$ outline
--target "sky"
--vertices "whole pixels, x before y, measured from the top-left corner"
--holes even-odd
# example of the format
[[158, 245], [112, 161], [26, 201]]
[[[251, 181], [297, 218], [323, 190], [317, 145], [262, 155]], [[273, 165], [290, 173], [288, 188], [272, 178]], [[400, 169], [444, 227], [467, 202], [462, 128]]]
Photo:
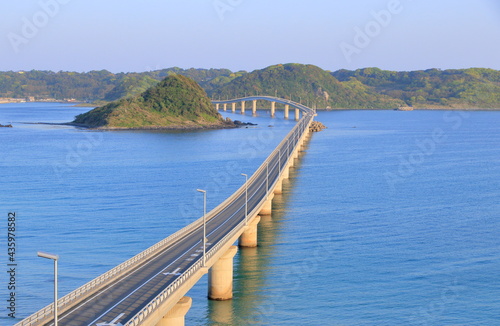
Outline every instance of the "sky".
[[0, 71], [41, 70], [85, 72], [104, 69], [114, 72], [141, 72], [171, 67], [192, 68], [224, 68], [250, 71], [281, 63], [299, 63], [316, 65], [326, 70], [353, 69], [373, 67], [390, 70], [405, 71], [435, 68], [442, 69], [458, 69], [474, 67], [500, 69], [500, 0], [233, 0], [24, 0], [20, 1], [1, 1], [0, 6]]

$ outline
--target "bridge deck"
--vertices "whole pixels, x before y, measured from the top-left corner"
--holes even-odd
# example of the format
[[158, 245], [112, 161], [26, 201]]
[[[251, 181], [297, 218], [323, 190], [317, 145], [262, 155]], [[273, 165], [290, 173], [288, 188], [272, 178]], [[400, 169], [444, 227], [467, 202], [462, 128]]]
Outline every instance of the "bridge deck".
[[[146, 314], [145, 308], [152, 302], [156, 302], [167, 289], [175, 290], [175, 285], [184, 280], [186, 275], [191, 271], [202, 267], [203, 238], [203, 224], [198, 220], [179, 232], [179, 236], [137, 263], [133, 265], [106, 285], [79, 297], [69, 304], [62, 306], [61, 301], [70, 295], [60, 299], [58, 305], [60, 312], [59, 317], [60, 325], [83, 326], [108, 323], [121, 316], [117, 321], [126, 325], [139, 325], [140, 321], [137, 316]], [[249, 97], [244, 100], [262, 99], [285, 102], [307, 112], [304, 116], [248, 181], [248, 211], [252, 216], [256, 215], [273, 188], [294, 151], [302, 135], [312, 120], [314, 114], [312, 110], [297, 103], [293, 104], [286, 100], [267, 97]], [[206, 227], [207, 237], [207, 257], [220, 249], [228, 234], [242, 231], [245, 219], [245, 186], [242, 186], [238, 191], [208, 214]], [[34, 325], [53, 325], [53, 319], [46, 315], [50, 313], [51, 305], [39, 312], [20, 322], [15, 326]], [[49, 319], [41, 323], [42, 318]]]

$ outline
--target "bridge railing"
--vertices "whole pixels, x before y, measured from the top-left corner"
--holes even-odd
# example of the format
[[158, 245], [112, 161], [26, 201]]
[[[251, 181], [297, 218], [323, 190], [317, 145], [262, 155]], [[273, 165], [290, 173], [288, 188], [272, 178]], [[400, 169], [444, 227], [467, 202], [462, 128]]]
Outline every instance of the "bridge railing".
[[[139, 326], [147, 317], [151, 313], [158, 307], [177, 289], [187, 280], [200, 270], [203, 266], [203, 259], [200, 257], [197, 262], [160, 293], [147, 305], [126, 323], [124, 326]], [[282, 141], [254, 173], [248, 181], [248, 185], [252, 184], [267, 167], [267, 164], [277, 156], [289, 139], [295, 138], [294, 149], [288, 154], [287, 161], [288, 161], [296, 148], [298, 141], [306, 128], [308, 128], [314, 116], [313, 110], [306, 113], [296, 126], [292, 129]], [[207, 260], [214, 256], [220, 249], [227, 245], [229, 241], [235, 237], [246, 225], [244, 219], [234, 228], [220, 240], [210, 248], [206, 254]], [[243, 194], [247, 186], [243, 185], [236, 192], [210, 212], [211, 218], [219, 212], [231, 202]], [[251, 216], [257, 215], [267, 196], [265, 196], [261, 201], [248, 215]], [[280, 175], [271, 183], [269, 189], [266, 189], [266, 194], [276, 184], [284, 171], [280, 171]]]
[[[59, 299], [57, 303], [59, 312], [61, 313], [73, 306], [75, 302], [81, 301], [104, 287], [119, 276], [125, 274], [141, 265], [174, 243], [177, 239], [185, 237], [200, 227], [203, 223], [203, 216], [192, 223], [122, 263]], [[248, 180], [249, 185], [253, 183], [258, 176], [262, 173], [269, 161], [273, 159], [283, 145], [300, 129], [302, 134], [305, 124], [311, 123], [313, 116], [313, 110], [301, 104], [287, 100], [271, 97], [259, 96], [239, 99], [239, 101], [246, 100], [259, 99], [284, 103], [300, 109], [306, 113], [282, 141], [257, 170]], [[15, 324], [14, 326], [35, 326], [53, 318], [54, 304], [52, 303]], [[230, 196], [207, 214], [206, 218], [208, 221], [225, 209], [232, 201], [241, 196], [245, 189], [245, 184], [244, 184]], [[163, 293], [176, 284], [188, 273], [189, 277], [193, 275], [192, 270], [197, 265], [196, 271], [200, 268], [197, 263], [193, 266], [162, 292]], [[242, 227], [240, 226], [232, 231], [239, 232]], [[274, 186], [275, 180], [270, 185]], [[161, 295], [151, 302], [156, 301]]]

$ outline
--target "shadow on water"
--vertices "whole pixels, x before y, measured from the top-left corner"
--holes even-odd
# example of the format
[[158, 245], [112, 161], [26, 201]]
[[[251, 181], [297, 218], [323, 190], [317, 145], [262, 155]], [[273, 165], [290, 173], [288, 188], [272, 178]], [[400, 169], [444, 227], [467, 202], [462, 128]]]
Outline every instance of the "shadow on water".
[[[225, 301], [208, 301], [208, 325], [216, 326], [235, 325], [267, 325], [266, 318], [274, 309], [271, 295], [266, 293], [268, 288], [278, 280], [269, 280], [276, 275], [269, 275], [273, 268], [272, 261], [277, 255], [277, 246], [282, 240], [281, 234], [284, 229], [287, 218], [288, 208], [301, 166], [301, 158], [295, 160], [295, 166], [290, 169], [290, 178], [283, 181], [283, 194], [274, 196], [272, 216], [261, 216], [261, 220], [258, 226], [258, 248], [239, 248], [238, 254], [235, 258], [233, 290], [233, 300]], [[305, 152], [310, 144], [306, 143]]]

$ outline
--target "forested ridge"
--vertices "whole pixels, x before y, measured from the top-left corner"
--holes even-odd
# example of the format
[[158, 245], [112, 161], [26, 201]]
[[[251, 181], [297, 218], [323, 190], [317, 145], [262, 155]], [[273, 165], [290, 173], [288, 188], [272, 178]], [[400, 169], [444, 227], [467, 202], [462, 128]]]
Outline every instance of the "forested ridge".
[[60, 100], [71, 99], [86, 102], [104, 101], [108, 102], [138, 95], [168, 76], [177, 74], [187, 76], [201, 85], [210, 97], [220, 99], [253, 95], [273, 95], [294, 100], [318, 108], [393, 108], [399, 106], [412, 106], [418, 108], [500, 108], [500, 71], [491, 69], [479, 68], [444, 70], [434, 69], [404, 72], [382, 70], [377, 68], [366, 68], [353, 71], [343, 70], [331, 72], [312, 65], [292, 64], [280, 64], [251, 72], [242, 71], [234, 72], [227, 69], [182, 69], [177, 67], [140, 73], [114, 73], [104, 70], [81, 73], [75, 72], [58, 72], [33, 70], [24, 72], [0, 72], [0, 97], [17, 98], [33, 97], [37, 100], [52, 99]]

